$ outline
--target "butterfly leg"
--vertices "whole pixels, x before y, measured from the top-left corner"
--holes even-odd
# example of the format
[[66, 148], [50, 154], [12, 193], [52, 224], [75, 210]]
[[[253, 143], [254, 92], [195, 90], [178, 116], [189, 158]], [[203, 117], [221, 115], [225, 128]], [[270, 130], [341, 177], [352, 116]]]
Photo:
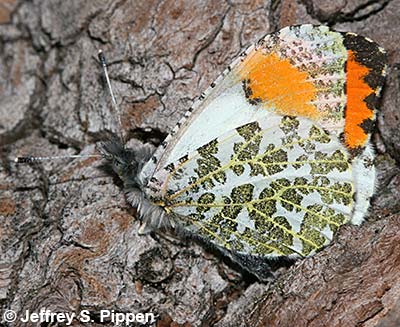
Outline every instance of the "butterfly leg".
[[147, 199], [142, 191], [136, 188], [127, 187], [125, 188], [126, 198], [127, 201], [132, 207], [137, 208], [138, 218], [142, 223], [140, 227], [138, 232], [142, 235], [147, 234], [153, 231], [164, 230], [173, 230], [175, 226], [174, 220], [168, 216], [163, 208], [153, 204]]

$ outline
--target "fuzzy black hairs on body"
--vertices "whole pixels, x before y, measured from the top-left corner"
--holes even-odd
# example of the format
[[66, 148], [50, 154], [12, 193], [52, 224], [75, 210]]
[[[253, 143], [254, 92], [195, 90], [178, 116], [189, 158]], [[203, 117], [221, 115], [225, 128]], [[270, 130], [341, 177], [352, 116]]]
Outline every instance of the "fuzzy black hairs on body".
[[137, 208], [138, 216], [142, 223], [138, 233], [142, 234], [146, 234], [152, 231], [163, 230], [173, 230], [174, 226], [173, 220], [168, 216], [163, 208], [153, 204], [147, 199], [144, 190], [145, 186], [138, 177], [141, 170], [151, 157], [153, 152], [147, 147], [141, 147], [136, 149], [128, 148], [119, 140], [116, 139], [99, 143], [98, 148], [104, 159], [106, 159], [108, 164], [119, 177], [123, 183], [127, 201], [132, 207]]

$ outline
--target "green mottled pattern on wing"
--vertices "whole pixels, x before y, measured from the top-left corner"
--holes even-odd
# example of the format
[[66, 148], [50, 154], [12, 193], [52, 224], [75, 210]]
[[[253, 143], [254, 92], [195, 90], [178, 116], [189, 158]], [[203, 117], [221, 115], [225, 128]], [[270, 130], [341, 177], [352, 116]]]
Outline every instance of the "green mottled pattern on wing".
[[254, 121], [228, 132], [217, 139], [211, 141], [167, 168], [167, 178], [164, 185], [163, 201], [168, 209], [181, 217], [184, 226], [218, 245], [243, 253], [269, 256], [292, 255], [307, 256], [329, 243], [338, 227], [347, 222], [352, 212], [354, 187], [351, 167], [347, 153], [336, 137], [328, 134], [305, 118], [284, 117], [269, 113], [262, 121]]

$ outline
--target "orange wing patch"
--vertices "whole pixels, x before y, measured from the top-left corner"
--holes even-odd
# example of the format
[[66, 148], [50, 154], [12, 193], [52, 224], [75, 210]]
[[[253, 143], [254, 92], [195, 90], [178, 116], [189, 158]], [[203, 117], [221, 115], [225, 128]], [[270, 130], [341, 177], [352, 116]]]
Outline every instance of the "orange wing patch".
[[344, 40], [344, 44], [347, 50], [348, 56], [346, 64], [346, 82], [347, 104], [345, 112], [344, 142], [348, 149], [355, 154], [365, 147], [373, 130], [375, 120], [375, 112], [378, 108], [379, 103], [380, 93], [384, 83], [386, 68], [387, 57], [385, 51], [372, 41], [361, 36], [350, 33], [343, 33]]
[[368, 108], [365, 98], [369, 96], [374, 91], [364, 79], [370, 72], [369, 68], [357, 62], [353, 51], [348, 49], [348, 58], [346, 66], [347, 72], [346, 90], [347, 96], [347, 104], [345, 125], [344, 132], [346, 145], [351, 149], [354, 149], [365, 145], [368, 139], [368, 133], [360, 126], [365, 120], [374, 120], [374, 113], [372, 109]]
[[251, 104], [265, 103], [269, 106], [274, 107], [279, 114], [295, 116], [301, 116], [313, 119], [317, 119], [320, 114], [316, 106], [311, 103], [316, 99], [318, 90], [312, 83], [308, 81], [309, 76], [307, 72], [301, 71], [290, 63], [289, 59], [283, 59], [274, 53], [270, 53], [266, 54], [261, 51], [254, 51], [254, 54], [248, 56], [241, 64], [239, 71], [240, 77], [243, 81], [246, 96]]

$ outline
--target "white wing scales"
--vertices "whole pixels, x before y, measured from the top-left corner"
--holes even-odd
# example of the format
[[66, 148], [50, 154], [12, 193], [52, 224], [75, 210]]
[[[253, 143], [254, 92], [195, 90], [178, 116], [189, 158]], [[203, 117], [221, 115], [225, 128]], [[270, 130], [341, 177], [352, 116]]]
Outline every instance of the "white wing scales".
[[261, 119], [232, 130], [226, 133], [158, 172], [154, 176], [156, 180], [164, 180], [159, 198], [170, 211], [181, 217], [186, 228], [222, 246], [240, 252], [272, 256], [296, 254], [306, 256], [330, 242], [334, 231], [349, 218], [353, 208], [353, 179], [347, 153], [337, 138], [327, 134], [309, 120], [304, 118], [289, 118], [270, 113]]

